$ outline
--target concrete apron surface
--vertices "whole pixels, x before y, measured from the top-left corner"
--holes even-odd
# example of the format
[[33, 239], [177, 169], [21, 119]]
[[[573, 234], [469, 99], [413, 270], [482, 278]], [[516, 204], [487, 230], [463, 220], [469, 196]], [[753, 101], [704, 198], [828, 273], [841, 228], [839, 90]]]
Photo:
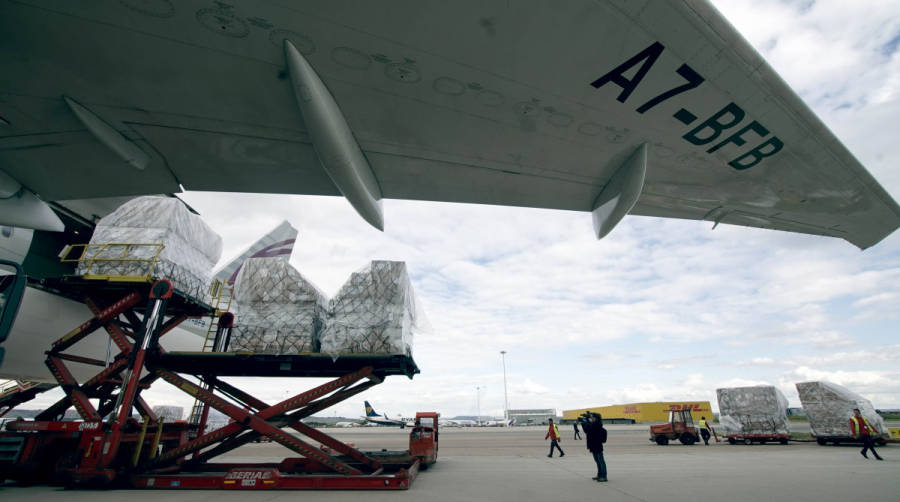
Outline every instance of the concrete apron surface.
[[[675, 443], [663, 447], [650, 443], [643, 427], [611, 429], [606, 454], [609, 483], [599, 483], [589, 479], [596, 474], [595, 464], [581, 441], [574, 441], [564, 435], [565, 457], [546, 458], [549, 443], [543, 440], [543, 430], [537, 428], [509, 431], [494, 429], [442, 431], [439, 463], [420, 473], [411, 490], [403, 492], [353, 492], [227, 491], [65, 490], [53, 487], [22, 488], [11, 485], [0, 486], [0, 500], [44, 501], [48, 499], [92, 502], [126, 500], [253, 501], [283, 500], [328, 501], [384, 501], [391, 500], [543, 502], [598, 500], [611, 501], [681, 501], [726, 500], [730, 502], [767, 500], [824, 501], [900, 500], [900, 448], [894, 445], [879, 448], [884, 462], [863, 459], [857, 446], [822, 447], [812, 443], [773, 444], [752, 446], [720, 444], [686, 446]], [[365, 448], [377, 444], [391, 448], [400, 447], [406, 439], [407, 430], [327, 431]], [[290, 454], [278, 444], [251, 444], [220, 460], [262, 462]]]

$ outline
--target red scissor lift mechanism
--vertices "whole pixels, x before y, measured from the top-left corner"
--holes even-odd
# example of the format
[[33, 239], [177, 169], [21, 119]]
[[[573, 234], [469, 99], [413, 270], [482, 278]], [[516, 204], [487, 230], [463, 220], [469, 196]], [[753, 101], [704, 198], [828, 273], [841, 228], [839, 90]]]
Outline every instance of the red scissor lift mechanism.
[[[411, 378], [419, 370], [408, 356], [346, 355], [335, 361], [325, 354], [276, 355], [216, 352], [200, 353], [165, 353], [158, 340], [188, 318], [211, 315], [212, 307], [186, 296], [164, 280], [152, 284], [100, 282], [66, 278], [45, 283], [50, 290], [85, 302], [95, 316], [57, 340], [47, 352], [47, 364], [66, 396], [39, 414], [34, 421], [7, 422], [7, 432], [0, 432], [2, 442], [20, 441], [20, 451], [14, 463], [0, 469], [0, 476], [28, 482], [99, 486], [129, 486], [145, 488], [228, 489], [408, 489], [423, 462], [434, 462], [434, 455], [415, 455], [409, 451], [366, 454], [300, 421], [382, 382], [386, 376], [404, 374]], [[139, 394], [160, 378], [204, 403], [200, 424], [162, 423]], [[330, 377], [331, 381], [271, 405], [219, 379], [225, 376]], [[278, 463], [213, 463], [212, 459], [263, 436], [301, 455]], [[102, 327], [120, 351], [110, 363], [63, 352]], [[102, 367], [94, 377], [80, 383], [70, 373], [67, 361]], [[220, 318], [215, 346], [219, 351], [228, 344], [233, 316], [226, 313]], [[233, 419], [229, 425], [204, 433], [209, 408], [213, 408]], [[83, 421], [62, 421], [66, 409], [73, 406]], [[286, 427], [321, 444], [321, 448], [281, 429]], [[142, 422], [131, 417], [133, 407], [143, 416]], [[434, 419], [434, 436], [437, 432], [437, 414], [425, 414]], [[200, 383], [190, 380], [178, 373], [192, 374]]]

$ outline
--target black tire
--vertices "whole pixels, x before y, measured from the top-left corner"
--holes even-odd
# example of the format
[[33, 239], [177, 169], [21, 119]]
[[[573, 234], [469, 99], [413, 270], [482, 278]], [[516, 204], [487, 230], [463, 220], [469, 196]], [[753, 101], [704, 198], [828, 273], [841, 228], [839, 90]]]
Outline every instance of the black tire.
[[752, 439], [749, 438], [745, 438], [743, 441], [744, 444], [747, 445], [752, 445], [753, 442]]
[[790, 441], [786, 438], [781, 438], [779, 441], [780, 444], [783, 445], [787, 445], [789, 442]]
[[663, 435], [657, 435], [655, 438], [656, 444], [662, 446], [667, 445], [669, 441], [667, 437]]
[[885, 439], [883, 438], [876, 440], [876, 442], [879, 446], [885, 446], [887, 443]]
[[732, 437], [733, 438], [728, 438], [728, 440], [729, 444], [733, 445], [736, 444], [736, 439]]
[[683, 433], [682, 433], [678, 440], [683, 444], [688, 445], [693, 445], [697, 440], [696, 436], [693, 435], [687, 432]]
[[824, 438], [816, 438], [816, 441], [818, 445], [825, 446], [827, 442], [826, 441]]

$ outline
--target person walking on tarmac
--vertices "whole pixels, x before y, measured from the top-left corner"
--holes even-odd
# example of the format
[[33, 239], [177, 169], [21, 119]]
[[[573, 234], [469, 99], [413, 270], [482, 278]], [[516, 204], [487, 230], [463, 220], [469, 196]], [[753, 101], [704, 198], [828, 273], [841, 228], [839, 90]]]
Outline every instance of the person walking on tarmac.
[[874, 441], [872, 436], [880, 432], [872, 426], [865, 417], [862, 416], [859, 409], [856, 408], [853, 410], [854, 414], [850, 419], [851, 435], [852, 435], [863, 441], [864, 447], [860, 452], [863, 457], [868, 458], [866, 451], [871, 450], [877, 460], [881, 461], [883, 458], [879, 456], [874, 447]]
[[603, 444], [607, 439], [607, 430], [603, 427], [601, 414], [586, 412], [581, 419], [582, 425], [586, 438], [586, 447], [592, 454], [598, 469], [597, 476], [591, 479], [600, 482], [607, 482], [607, 472], [605, 460], [603, 454]]
[[581, 439], [578, 426], [578, 422], [577, 420], [573, 422], [574, 433], [574, 437], [573, 440], [577, 440]]
[[560, 453], [560, 457], [563, 457], [565, 454], [559, 445], [559, 441], [561, 440], [558, 429], [554, 422], [552, 418], [548, 420], [549, 422], [549, 428], [547, 433], [545, 436], [545, 440], [549, 438], [551, 441], [550, 452], [547, 456], [552, 458], [554, 448], [558, 449]]
[[706, 419], [703, 415], [698, 423], [701, 436], [705, 444], [708, 445], [709, 443], [711, 428]]

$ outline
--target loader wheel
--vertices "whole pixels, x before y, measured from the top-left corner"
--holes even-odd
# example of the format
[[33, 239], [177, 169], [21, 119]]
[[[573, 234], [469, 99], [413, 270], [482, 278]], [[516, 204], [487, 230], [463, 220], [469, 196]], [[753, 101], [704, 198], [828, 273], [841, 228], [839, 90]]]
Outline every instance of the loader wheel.
[[682, 444], [689, 445], [693, 445], [696, 441], [696, 437], [686, 432], [679, 437], [679, 439]]
[[733, 438], [728, 438], [728, 440], [729, 444], [733, 445], [736, 444], [736, 439], [732, 437]]
[[750, 445], [752, 444], [752, 440], [749, 438], [745, 438], [743, 441], [745, 445]]
[[656, 443], [659, 445], [667, 445], [669, 441], [667, 437], [662, 435], [657, 435], [655, 439]]
[[789, 441], [787, 438], [781, 438], [779, 442], [783, 445], [787, 445]]
[[826, 441], [824, 438], [817, 438], [816, 441], [818, 445], [825, 446], [827, 442]]

